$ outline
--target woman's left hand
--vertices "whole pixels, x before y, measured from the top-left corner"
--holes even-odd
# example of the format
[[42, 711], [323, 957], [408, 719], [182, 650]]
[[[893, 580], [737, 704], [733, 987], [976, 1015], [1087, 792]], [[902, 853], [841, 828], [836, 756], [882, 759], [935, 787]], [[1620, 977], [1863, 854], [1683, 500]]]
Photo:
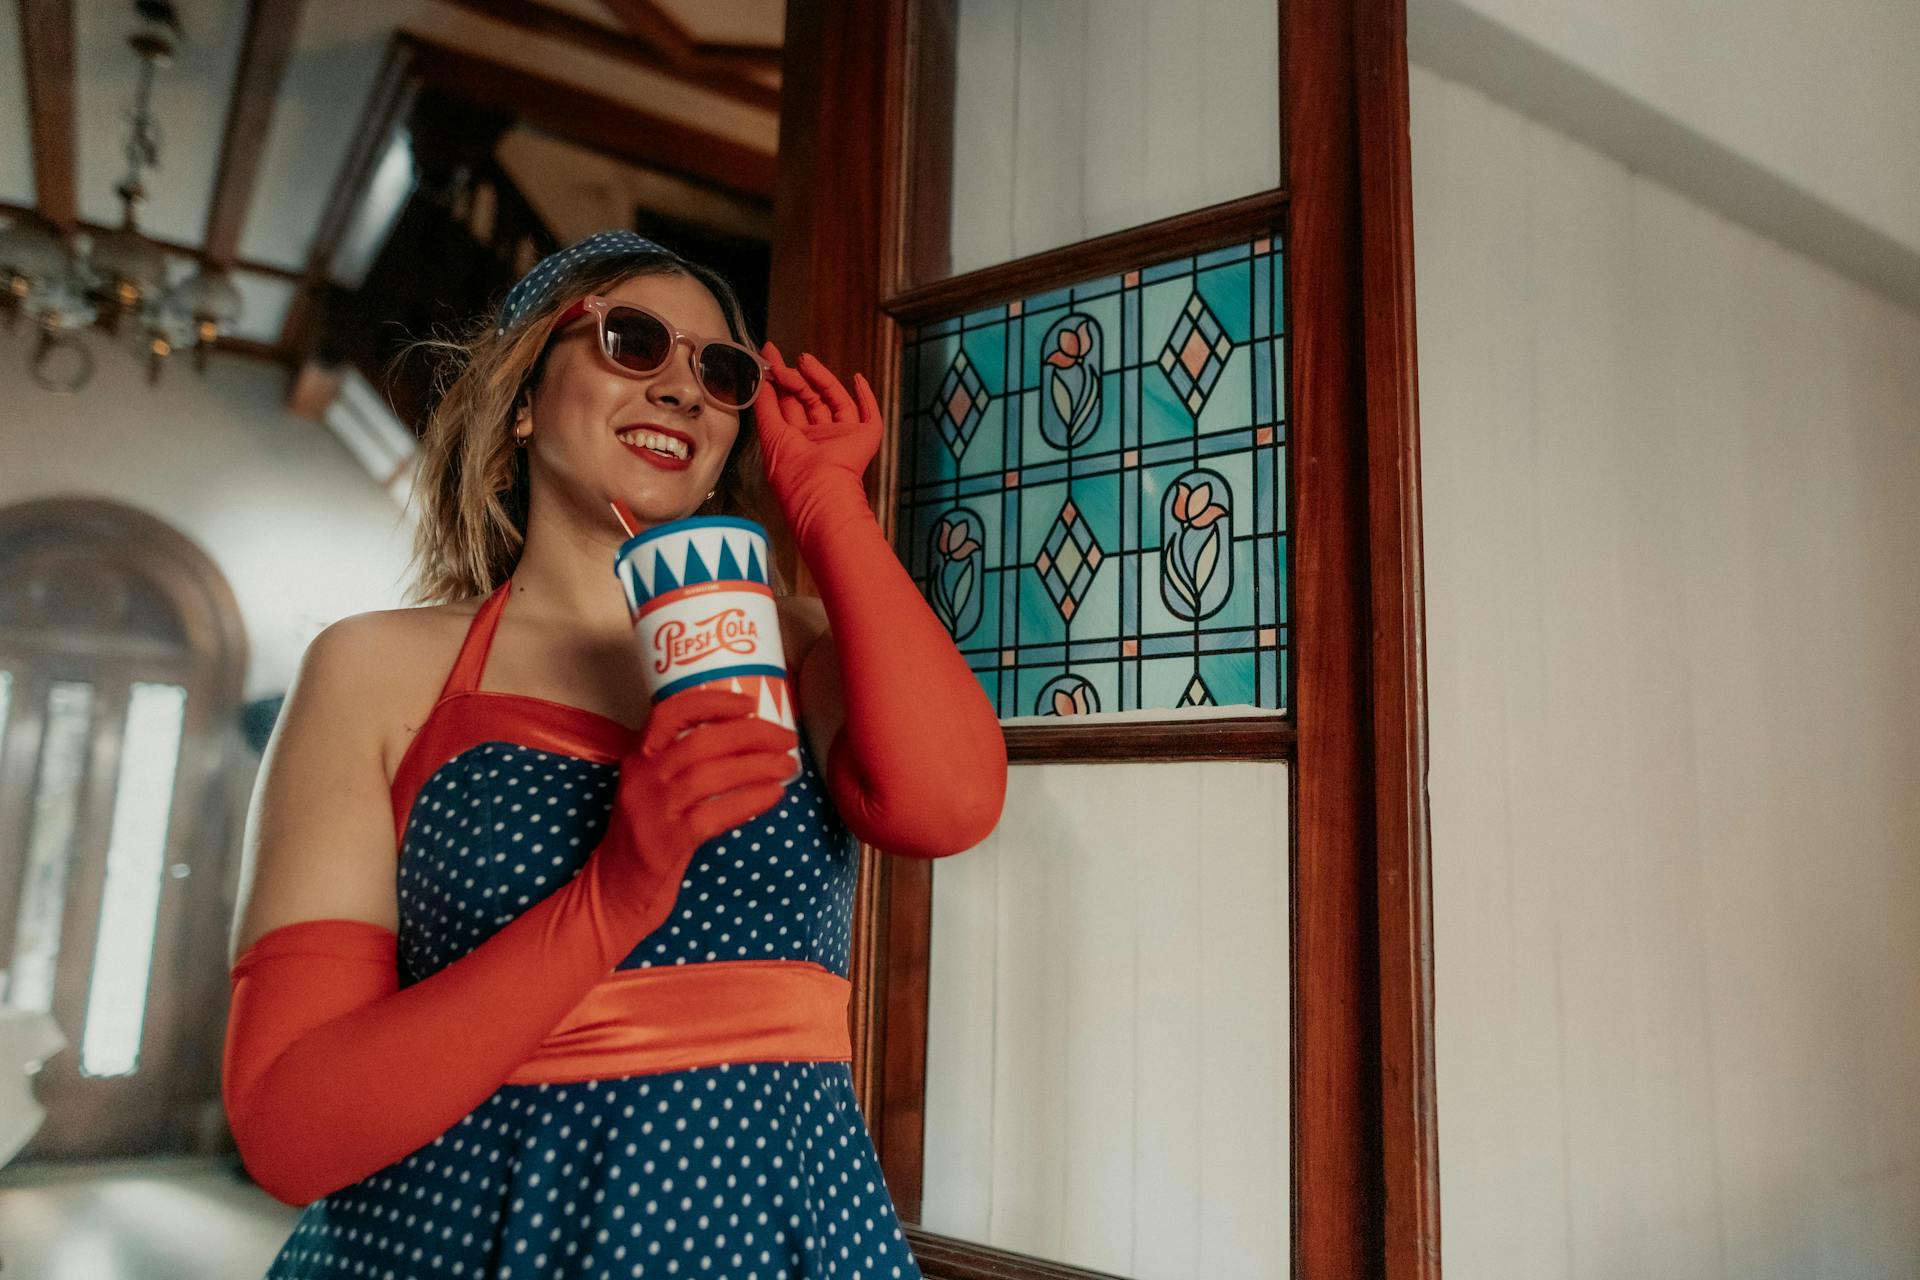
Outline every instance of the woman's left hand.
[[849, 500], [867, 510], [863, 474], [877, 452], [883, 436], [883, 417], [868, 382], [856, 373], [853, 396], [827, 367], [811, 355], [802, 354], [797, 368], [787, 365], [771, 342], [764, 344], [761, 352], [773, 368], [753, 407], [761, 441], [767, 480], [797, 537], [803, 537], [825, 512]]

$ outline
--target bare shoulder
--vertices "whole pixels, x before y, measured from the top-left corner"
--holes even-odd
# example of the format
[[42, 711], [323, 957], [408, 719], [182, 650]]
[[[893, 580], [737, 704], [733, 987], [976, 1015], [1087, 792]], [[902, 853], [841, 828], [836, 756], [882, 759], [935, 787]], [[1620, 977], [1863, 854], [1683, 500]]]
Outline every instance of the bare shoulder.
[[324, 719], [338, 734], [378, 745], [389, 777], [405, 745], [430, 711], [477, 606], [477, 601], [370, 612], [345, 617], [322, 630], [307, 649], [289, 699], [288, 713]]
[[338, 917], [396, 928], [397, 914], [393, 871], [396, 842], [389, 783], [405, 749], [433, 705], [474, 606], [450, 605], [354, 615], [326, 627], [307, 648], [266, 751], [249, 815], [232, 957], [275, 927], [302, 920]]

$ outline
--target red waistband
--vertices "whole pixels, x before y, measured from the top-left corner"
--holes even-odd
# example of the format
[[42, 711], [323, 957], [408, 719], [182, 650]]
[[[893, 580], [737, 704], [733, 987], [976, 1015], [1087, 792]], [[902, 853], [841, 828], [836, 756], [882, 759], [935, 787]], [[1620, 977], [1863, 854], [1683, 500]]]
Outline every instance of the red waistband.
[[817, 964], [786, 960], [744, 960], [654, 967], [614, 972], [598, 984], [509, 1078], [508, 1083], [565, 1083], [733, 1063], [788, 1060], [845, 1061], [852, 1059], [848, 1017], [851, 983]]

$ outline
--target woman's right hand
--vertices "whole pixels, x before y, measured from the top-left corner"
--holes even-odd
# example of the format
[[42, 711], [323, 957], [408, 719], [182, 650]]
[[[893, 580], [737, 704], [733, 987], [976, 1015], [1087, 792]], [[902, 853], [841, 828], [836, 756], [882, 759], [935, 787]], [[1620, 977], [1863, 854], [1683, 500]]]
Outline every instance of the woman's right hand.
[[593, 856], [611, 894], [625, 900], [617, 905], [641, 908], [642, 937], [670, 915], [688, 863], [700, 845], [755, 818], [778, 802], [792, 773], [791, 751], [798, 743], [794, 731], [755, 716], [756, 700], [748, 695], [714, 688], [694, 688], [659, 702], [620, 765], [620, 780], [607, 838]]

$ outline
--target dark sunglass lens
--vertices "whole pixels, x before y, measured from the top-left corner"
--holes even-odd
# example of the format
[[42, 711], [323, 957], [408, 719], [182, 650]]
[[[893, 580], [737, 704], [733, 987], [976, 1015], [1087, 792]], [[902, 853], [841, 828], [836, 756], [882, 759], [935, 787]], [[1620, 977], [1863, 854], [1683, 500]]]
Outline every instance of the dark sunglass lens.
[[658, 368], [667, 360], [671, 346], [671, 337], [664, 325], [648, 313], [629, 308], [616, 307], [609, 310], [605, 318], [605, 329], [608, 354], [616, 363], [639, 372], [647, 372]]
[[733, 408], [743, 408], [752, 403], [759, 390], [761, 371], [757, 363], [743, 350], [715, 343], [704, 348], [701, 359], [701, 377], [704, 388], [714, 400]]

